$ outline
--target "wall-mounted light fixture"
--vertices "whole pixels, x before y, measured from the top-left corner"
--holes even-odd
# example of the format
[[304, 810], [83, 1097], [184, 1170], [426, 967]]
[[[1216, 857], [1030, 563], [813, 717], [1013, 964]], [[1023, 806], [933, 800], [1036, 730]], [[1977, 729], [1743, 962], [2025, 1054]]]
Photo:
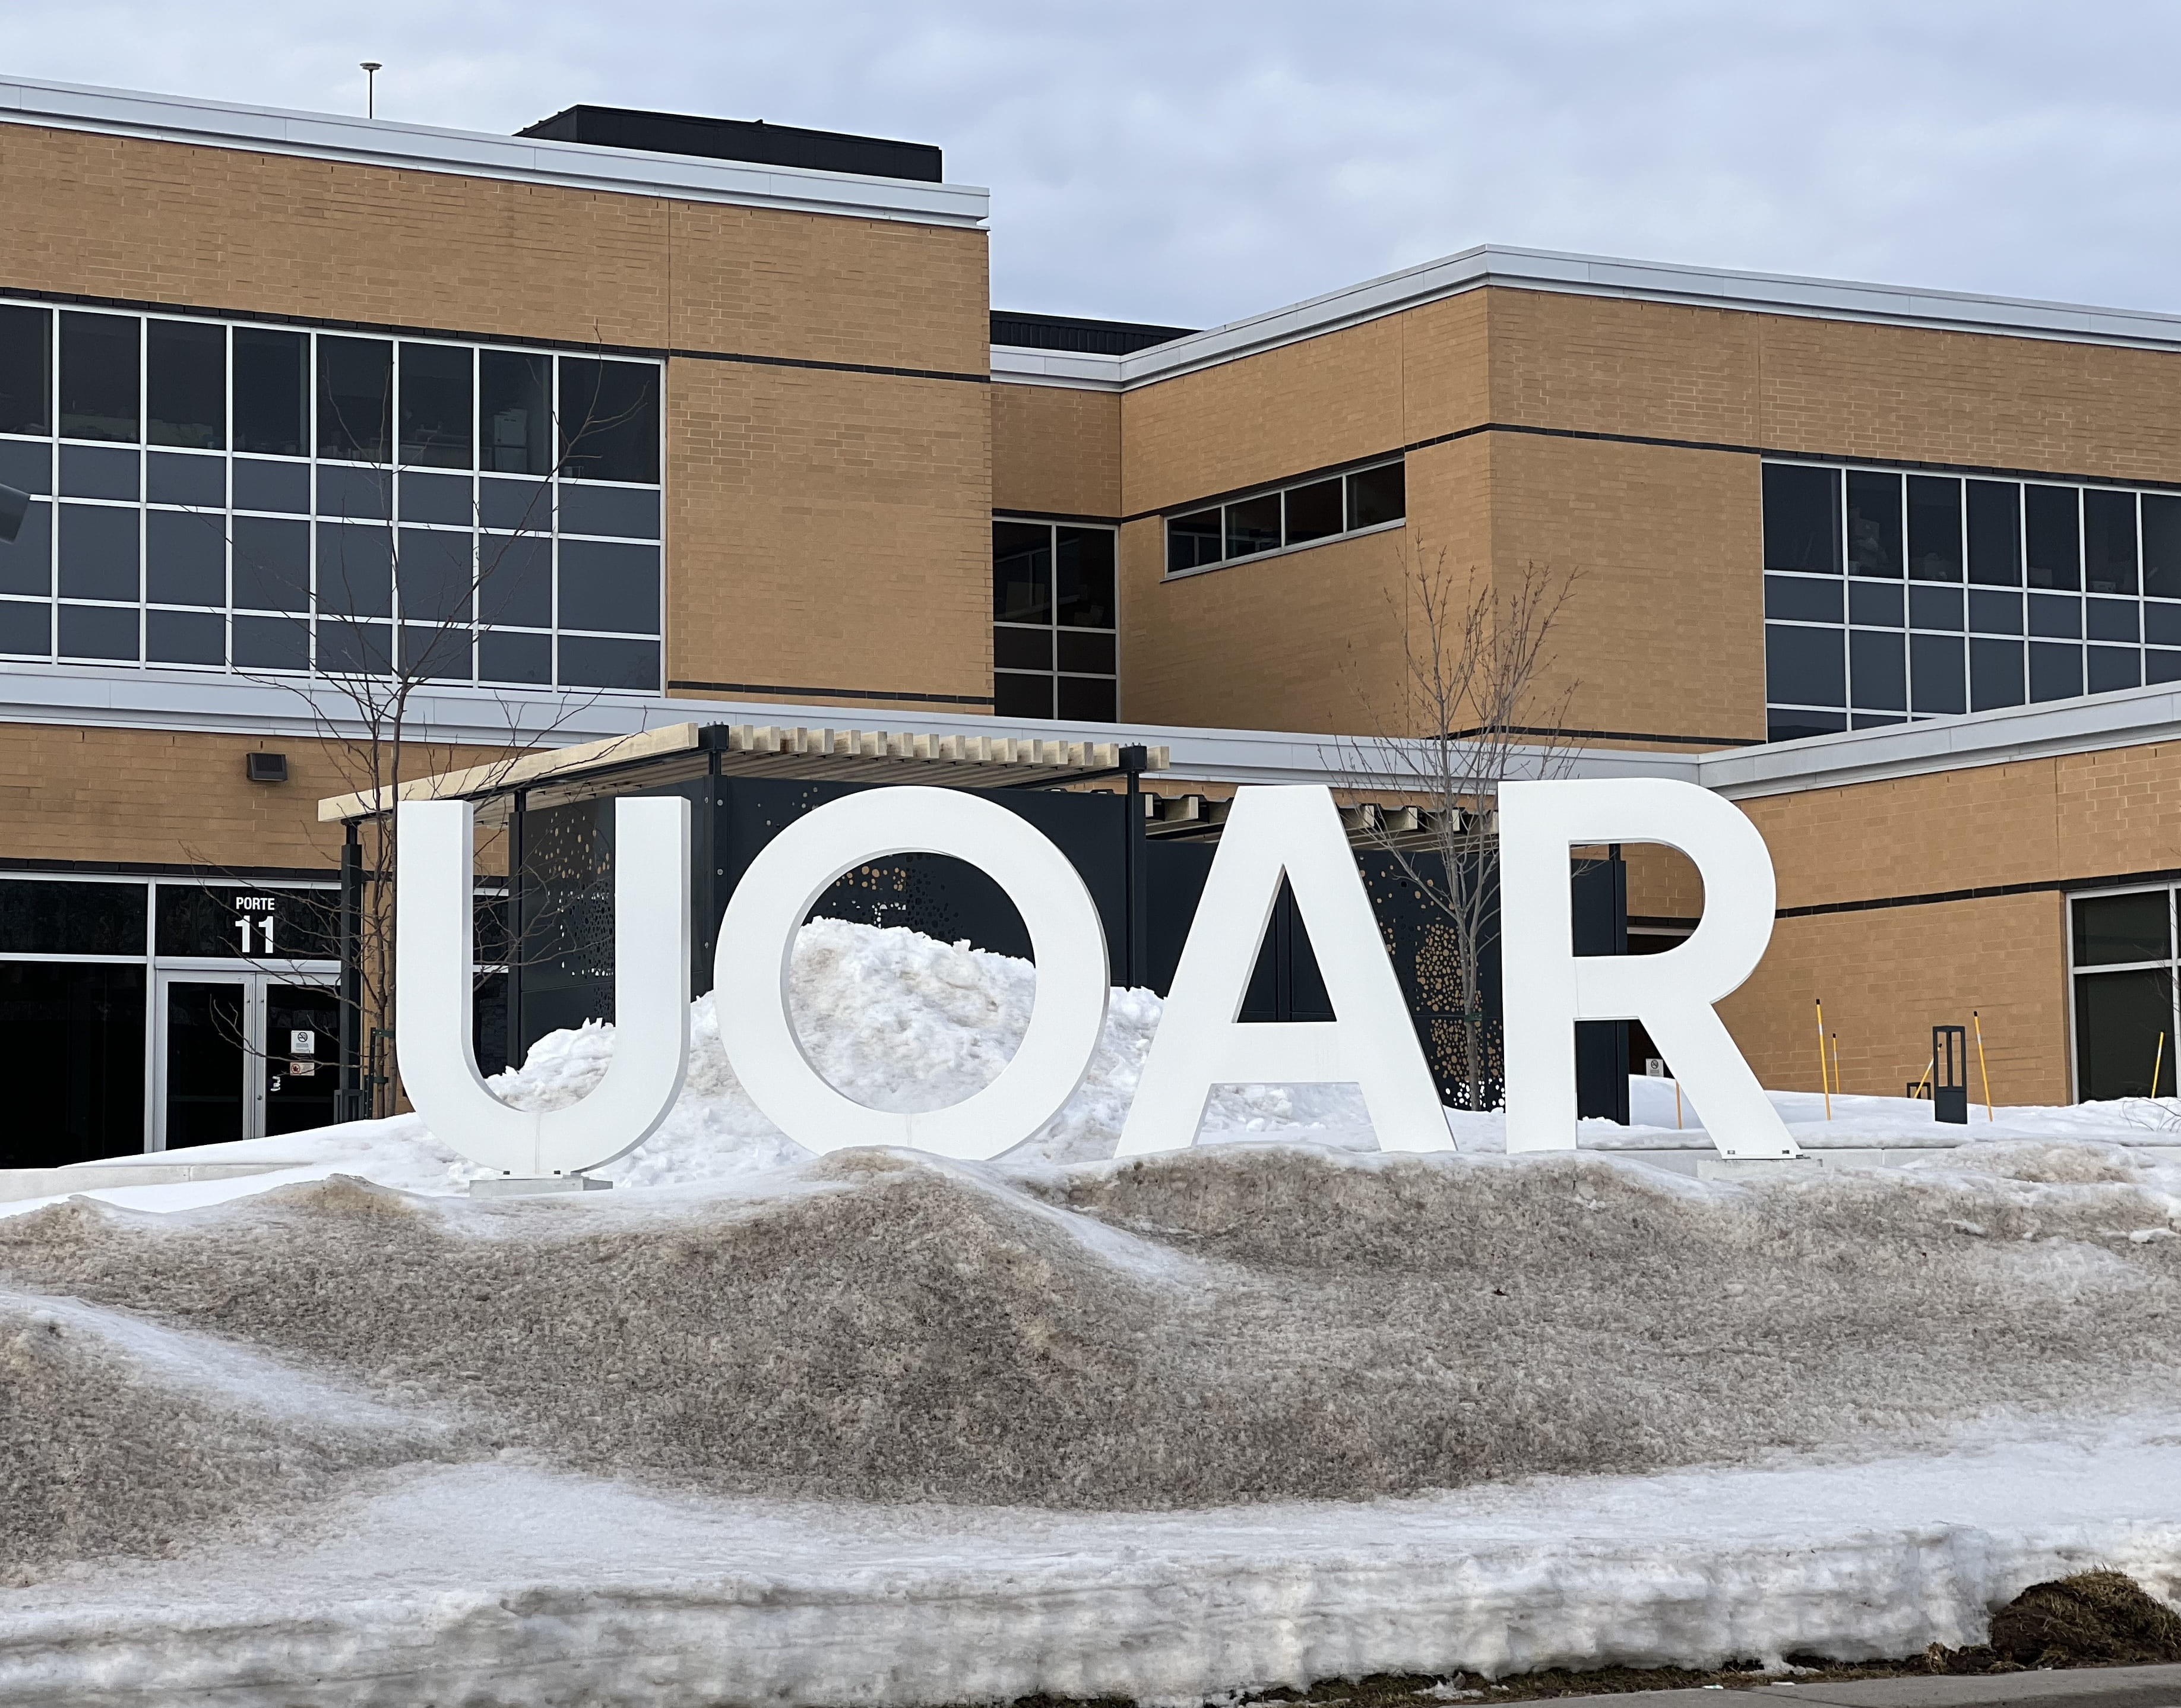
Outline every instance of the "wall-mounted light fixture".
[[0, 484], [0, 544], [13, 544], [17, 539], [31, 501], [30, 495], [10, 486]]
[[246, 775], [249, 782], [264, 783], [284, 783], [289, 780], [288, 762], [284, 753], [252, 752], [246, 755]]

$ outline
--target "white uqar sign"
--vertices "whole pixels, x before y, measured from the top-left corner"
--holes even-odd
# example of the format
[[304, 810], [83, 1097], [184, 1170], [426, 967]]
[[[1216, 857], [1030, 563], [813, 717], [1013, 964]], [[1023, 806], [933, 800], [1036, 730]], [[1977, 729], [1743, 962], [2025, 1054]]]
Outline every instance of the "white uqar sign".
[[[1111, 978], [1098, 911], [1074, 865], [1026, 821], [977, 794], [908, 786], [864, 791], [820, 807], [783, 830], [749, 865], [722, 918], [714, 978], [723, 1045], [745, 1092], [785, 1133], [813, 1151], [897, 1144], [966, 1158], [992, 1158], [1035, 1135], [1081, 1085], [1102, 1031]], [[1660, 780], [1510, 783], [1501, 792], [1501, 929], [1510, 1151], [1571, 1149], [1577, 1141], [1572, 1028], [1577, 1019], [1639, 1019], [1665, 1049], [1729, 1157], [1791, 1157], [1797, 1151], [1712, 1008], [1753, 970], [1770, 937], [1773, 875], [1761, 838], [1736, 808], [1694, 786]], [[1194, 1144], [1209, 1092], [1218, 1084], [1339, 1082], [1359, 1086], [1382, 1147], [1416, 1152], [1451, 1148], [1444, 1117], [1329, 791], [1322, 787], [1242, 788], [1226, 823], [1118, 1150], [1133, 1157]], [[577, 1174], [615, 1160], [654, 1132], [680, 1095], [688, 1057], [689, 807], [680, 799], [624, 799], [616, 803], [616, 1053], [605, 1080], [572, 1107], [520, 1112], [494, 1097], [477, 1070], [471, 1036], [472, 810], [467, 803], [403, 803], [398, 812], [397, 1048], [410, 1100], [440, 1138], [474, 1162], [506, 1175]], [[818, 1074], [788, 1016], [787, 976], [797, 931], [825, 889], [856, 865], [910, 851], [949, 854], [981, 868], [1007, 893], [1030, 931], [1037, 974], [1032, 1017], [1018, 1053], [992, 1083], [952, 1108], [911, 1114], [875, 1110], [847, 1097]], [[1703, 878], [1706, 912], [1688, 942], [1655, 957], [1579, 957], [1571, 953], [1568, 860], [1572, 848], [1615, 842], [1661, 842], [1688, 854]], [[1241, 1003], [1284, 877], [1294, 892], [1336, 1015], [1330, 1022], [1241, 1024]]]

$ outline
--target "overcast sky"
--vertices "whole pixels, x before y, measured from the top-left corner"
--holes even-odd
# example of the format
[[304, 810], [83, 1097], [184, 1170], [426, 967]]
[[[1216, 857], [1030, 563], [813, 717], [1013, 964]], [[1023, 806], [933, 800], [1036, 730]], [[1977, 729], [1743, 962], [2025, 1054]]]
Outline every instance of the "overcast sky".
[[576, 102], [637, 106], [865, 132], [942, 145], [949, 178], [991, 189], [994, 305], [1201, 327], [1486, 241], [2178, 311], [2181, 3], [2070, 4], [1659, 0], [1411, 3], [1411, 0], [928, 0], [916, 7], [844, 0], [754, 4], [390, 0], [351, 8], [84, 0], [7, 0], [0, 71], [309, 109], [362, 110], [362, 58], [378, 59], [381, 116], [504, 133]]

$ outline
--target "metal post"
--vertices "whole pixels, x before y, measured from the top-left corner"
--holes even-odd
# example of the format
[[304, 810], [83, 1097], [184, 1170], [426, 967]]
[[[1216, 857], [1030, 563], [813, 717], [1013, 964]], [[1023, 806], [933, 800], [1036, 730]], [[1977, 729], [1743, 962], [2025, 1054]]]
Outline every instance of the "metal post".
[[1125, 777], [1124, 882], [1123, 984], [1130, 989], [1140, 986], [1147, 972], [1147, 905], [1143, 806], [1140, 780], [1148, 764], [1147, 747], [1131, 744], [1119, 749], [1119, 763]]
[[361, 1035], [362, 1030], [361, 917], [363, 872], [358, 826], [353, 819], [346, 823], [342, 859], [340, 933], [340, 1119], [351, 1121], [364, 1118], [358, 1076]]
[[514, 790], [508, 830], [507, 953], [507, 1067], [521, 1067], [526, 1054], [522, 1023], [522, 980], [527, 954], [522, 904], [526, 819], [527, 790]]

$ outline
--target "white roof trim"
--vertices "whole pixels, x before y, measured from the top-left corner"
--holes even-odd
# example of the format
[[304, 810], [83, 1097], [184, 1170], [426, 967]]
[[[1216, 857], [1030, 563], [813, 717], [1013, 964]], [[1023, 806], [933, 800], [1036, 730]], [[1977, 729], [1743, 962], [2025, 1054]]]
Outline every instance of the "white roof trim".
[[[1317, 783], [1397, 790], [1407, 771], [1397, 760], [1359, 762], [1376, 744], [1354, 738], [1312, 733], [998, 718], [986, 715], [753, 701], [446, 688], [418, 692], [409, 703], [408, 738], [420, 744], [555, 749], [694, 722], [833, 728], [852, 716], [911, 719], [918, 729], [943, 735], [1142, 745], [1169, 750], [1158, 783]], [[2162, 686], [1708, 754], [1597, 748], [1563, 750], [1550, 760], [1554, 775], [1666, 777], [1697, 783], [1731, 799], [1747, 799], [2181, 740], [2181, 686]], [[356, 740], [364, 732], [349, 701], [332, 687], [298, 679], [293, 685], [213, 672], [0, 663], [0, 723]], [[1516, 771], [1540, 775], [1549, 755], [1527, 748], [1516, 755]]]
[[980, 227], [989, 215], [989, 193], [984, 188], [862, 176], [468, 131], [25, 79], [0, 80], [0, 122], [39, 124], [102, 134], [615, 193], [967, 228]]
[[2181, 315], [1789, 275], [1709, 268], [1508, 247], [1482, 246], [1114, 359], [1046, 351], [994, 351], [994, 378], [1032, 384], [1081, 384], [1068, 367], [1041, 378], [1030, 356], [1061, 364], [1102, 364], [1082, 373], [1112, 375], [1118, 390], [1135, 389], [1489, 286], [1811, 318], [2181, 352]]

